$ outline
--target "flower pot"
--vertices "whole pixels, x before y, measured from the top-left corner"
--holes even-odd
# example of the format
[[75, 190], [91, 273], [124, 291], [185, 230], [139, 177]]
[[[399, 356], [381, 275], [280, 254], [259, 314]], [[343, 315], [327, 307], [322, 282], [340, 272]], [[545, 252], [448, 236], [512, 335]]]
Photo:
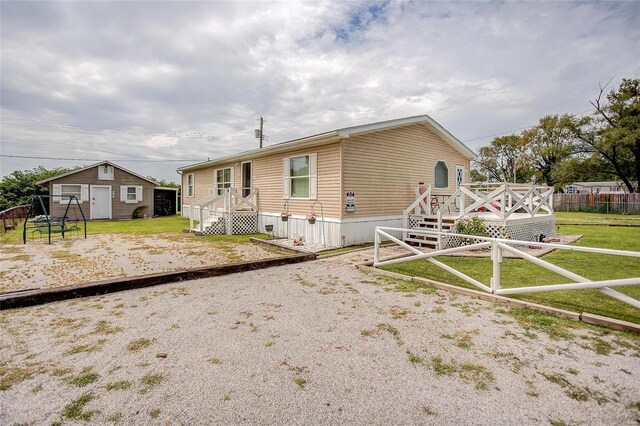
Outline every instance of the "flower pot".
[[314, 224], [316, 222], [316, 218], [307, 218], [307, 219], [309, 223], [310, 224]]
[[281, 215], [281, 219], [283, 222], [287, 222], [289, 218], [289, 215], [283, 214]]

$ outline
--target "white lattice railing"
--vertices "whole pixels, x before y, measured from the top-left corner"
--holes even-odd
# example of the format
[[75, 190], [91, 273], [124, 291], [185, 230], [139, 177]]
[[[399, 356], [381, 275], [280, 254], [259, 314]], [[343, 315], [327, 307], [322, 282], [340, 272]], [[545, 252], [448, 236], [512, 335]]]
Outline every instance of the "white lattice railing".
[[[232, 234], [234, 229], [239, 228], [234, 226], [233, 221], [238, 217], [233, 213], [239, 210], [248, 211], [242, 207], [248, 208], [251, 212], [258, 212], [258, 189], [251, 189], [245, 198], [236, 188], [225, 188], [222, 194], [212, 193], [203, 201], [199, 204], [193, 204], [189, 207], [190, 229], [202, 232], [204, 232], [204, 221], [212, 216], [226, 217], [226, 224], [227, 234]], [[193, 226], [196, 219], [198, 222], [197, 226]]]

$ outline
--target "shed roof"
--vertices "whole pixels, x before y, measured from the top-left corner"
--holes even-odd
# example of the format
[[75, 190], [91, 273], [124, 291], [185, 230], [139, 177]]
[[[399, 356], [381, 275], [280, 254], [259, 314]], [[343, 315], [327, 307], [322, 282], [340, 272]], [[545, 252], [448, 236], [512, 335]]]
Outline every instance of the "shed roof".
[[230, 162], [245, 160], [307, 147], [323, 145], [336, 142], [354, 136], [422, 123], [432, 129], [455, 148], [469, 159], [474, 159], [477, 155], [464, 144], [428, 115], [420, 115], [343, 128], [331, 131], [283, 142], [261, 148], [251, 150], [223, 157], [178, 168], [177, 172], [182, 172], [204, 168]]
[[44, 184], [49, 182], [55, 180], [68, 176], [90, 169], [94, 167], [101, 166], [107, 164], [126, 172], [137, 177], [153, 184], [157, 186], [156, 182], [148, 178], [142, 176], [136, 173], [126, 169], [116, 164], [109, 161], [101, 161], [103, 162], [96, 163], [86, 167], [62, 174], [54, 176], [50, 178], [37, 182], [37, 184]]

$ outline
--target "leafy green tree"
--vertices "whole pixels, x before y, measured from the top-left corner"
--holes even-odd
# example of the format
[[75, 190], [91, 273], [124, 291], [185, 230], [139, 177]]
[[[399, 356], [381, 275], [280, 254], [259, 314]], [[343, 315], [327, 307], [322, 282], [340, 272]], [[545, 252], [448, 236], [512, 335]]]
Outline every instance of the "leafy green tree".
[[479, 154], [475, 162], [475, 164], [481, 174], [487, 175], [491, 181], [503, 181], [507, 182], [518, 181], [528, 181], [531, 177], [531, 168], [526, 154], [525, 147], [520, 136], [514, 134], [512, 135], [498, 137], [492, 140], [489, 146], [483, 147], [479, 150]]
[[32, 170], [18, 171], [18, 170], [2, 178], [0, 182], [0, 210], [4, 210], [19, 205], [25, 204], [29, 202], [31, 196], [36, 195], [48, 195], [48, 186], [38, 185], [37, 182], [43, 180], [78, 169], [80, 167], [72, 168], [57, 168], [49, 170], [42, 166], [38, 166]]
[[151, 180], [157, 184], [158, 185], [164, 187], [176, 188], [180, 188], [180, 184], [176, 183], [172, 181], [168, 181], [163, 179], [158, 179], [151, 176], [147, 176], [147, 178]]
[[594, 161], [599, 161], [601, 165], [600, 171], [613, 175], [624, 183], [630, 193], [639, 191], [638, 184], [640, 180], [640, 79], [623, 79], [619, 87], [610, 91], [606, 96], [606, 102], [603, 98], [606, 87], [601, 87], [598, 97], [590, 102], [595, 109], [594, 116], [576, 120], [573, 125], [573, 132], [581, 144], [581, 151], [590, 154]]
[[530, 129], [523, 132], [521, 138], [526, 150], [531, 166], [538, 181], [560, 189], [562, 185], [554, 177], [554, 171], [564, 161], [578, 152], [578, 147], [573, 129], [574, 117], [567, 114], [561, 115], [550, 115], [542, 117], [537, 125]]
[[475, 168], [472, 168], [470, 174], [470, 181], [473, 182], [486, 182], [487, 180], [487, 176]]

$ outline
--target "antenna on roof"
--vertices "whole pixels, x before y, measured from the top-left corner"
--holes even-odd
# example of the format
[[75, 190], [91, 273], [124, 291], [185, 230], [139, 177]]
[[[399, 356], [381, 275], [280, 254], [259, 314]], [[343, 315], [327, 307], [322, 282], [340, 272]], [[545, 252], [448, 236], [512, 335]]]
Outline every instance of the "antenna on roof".
[[260, 129], [255, 129], [255, 137], [256, 139], [260, 139], [260, 143], [259, 147], [262, 148], [263, 146], [263, 126], [264, 120], [262, 116], [260, 116]]

